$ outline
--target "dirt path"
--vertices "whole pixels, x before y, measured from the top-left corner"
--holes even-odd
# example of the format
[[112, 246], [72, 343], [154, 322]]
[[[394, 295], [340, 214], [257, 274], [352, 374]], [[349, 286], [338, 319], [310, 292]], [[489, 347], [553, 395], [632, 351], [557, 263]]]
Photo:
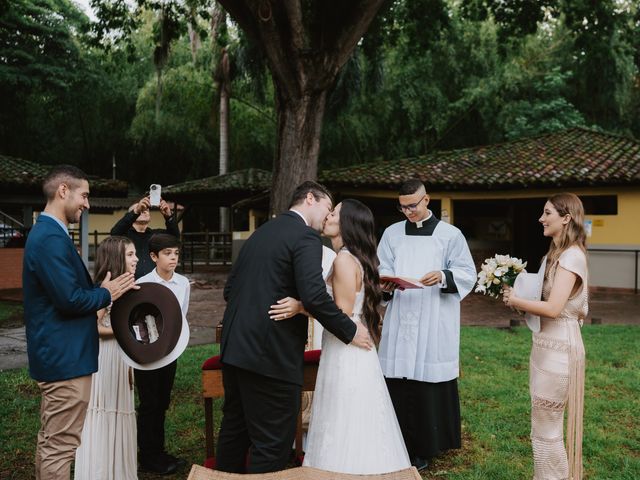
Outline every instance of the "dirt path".
[[[186, 273], [187, 277], [192, 281], [191, 294], [188, 316], [190, 327], [190, 345], [209, 344], [215, 342], [215, 328], [222, 319], [226, 305], [223, 298], [223, 289], [229, 268], [213, 268], [206, 272]], [[640, 294], [613, 292], [593, 292], [590, 301], [590, 314], [585, 323], [618, 324], [640, 325]], [[504, 306], [501, 301], [476, 294], [471, 294], [461, 304], [461, 324], [466, 325], [500, 327], [505, 328], [511, 325], [512, 320], [520, 320], [520, 325], [524, 325], [522, 317]], [[26, 341], [21, 318], [16, 318], [0, 329], [0, 370], [27, 366]], [[18, 294], [13, 300], [20, 300]]]
[[[227, 273], [224, 269], [212, 272], [191, 274], [187, 274], [191, 279], [196, 281], [192, 288], [189, 316], [189, 322], [194, 327], [201, 327], [214, 328], [220, 321], [224, 313], [225, 303], [223, 299], [222, 292]], [[597, 291], [591, 293], [590, 304], [590, 313], [585, 324], [593, 323], [612, 324], [631, 324], [640, 325], [640, 294], [614, 292], [610, 291]], [[508, 327], [512, 319], [518, 319], [523, 320], [521, 316], [507, 308], [499, 300], [472, 293], [461, 303], [461, 323], [465, 325], [503, 327]]]

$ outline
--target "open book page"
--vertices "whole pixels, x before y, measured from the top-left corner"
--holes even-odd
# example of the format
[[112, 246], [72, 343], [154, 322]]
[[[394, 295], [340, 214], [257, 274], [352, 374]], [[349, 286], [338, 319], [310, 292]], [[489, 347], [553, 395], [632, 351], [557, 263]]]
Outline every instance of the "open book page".
[[396, 284], [400, 289], [410, 289], [425, 288], [423, 284], [417, 279], [405, 277], [393, 276], [381, 276], [380, 279], [381, 282], [392, 282]]

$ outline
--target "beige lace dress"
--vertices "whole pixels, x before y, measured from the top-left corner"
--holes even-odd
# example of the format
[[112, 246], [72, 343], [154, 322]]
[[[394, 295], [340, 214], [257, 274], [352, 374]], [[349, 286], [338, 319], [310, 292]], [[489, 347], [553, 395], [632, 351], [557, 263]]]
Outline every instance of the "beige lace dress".
[[[548, 267], [543, 286], [542, 300], [548, 300], [553, 287], [554, 279], [558, 265], [574, 273], [582, 280], [581, 285], [572, 295], [557, 318], [541, 318], [541, 330], [533, 335], [533, 342], [530, 360], [530, 390], [532, 406], [531, 425], [531, 437], [534, 461], [534, 480], [580, 480], [582, 476], [582, 445], [585, 353], [580, 330], [588, 309], [587, 262], [584, 252], [575, 246], [564, 251], [556, 262]], [[563, 440], [564, 413], [566, 409], [567, 415], [566, 449]]]

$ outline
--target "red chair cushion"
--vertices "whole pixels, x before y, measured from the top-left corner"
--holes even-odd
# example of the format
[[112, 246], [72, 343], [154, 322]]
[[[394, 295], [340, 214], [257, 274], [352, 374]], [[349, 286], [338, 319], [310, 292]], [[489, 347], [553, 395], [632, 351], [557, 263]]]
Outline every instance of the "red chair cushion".
[[[220, 356], [216, 355], [208, 359], [204, 362], [202, 366], [202, 370], [217, 370], [222, 368], [222, 364], [220, 361]], [[304, 352], [304, 364], [318, 364], [320, 359], [321, 350], [312, 350]]]
[[[204, 467], [207, 468], [215, 470], [217, 466], [217, 461], [215, 455], [214, 457], [210, 457], [206, 458], [203, 464]], [[246, 459], [245, 466], [248, 466], [249, 460], [249, 454], [247, 453]], [[301, 459], [300, 461], [300, 465], [302, 465], [302, 461]], [[302, 455], [302, 459], [304, 458], [304, 455]]]
[[220, 361], [220, 357], [221, 356], [217, 355], [208, 359], [204, 362], [202, 366], [202, 370], [218, 370], [222, 368], [222, 364]]
[[316, 350], [304, 351], [304, 363], [307, 364], [318, 364], [320, 359], [321, 351], [320, 349]]

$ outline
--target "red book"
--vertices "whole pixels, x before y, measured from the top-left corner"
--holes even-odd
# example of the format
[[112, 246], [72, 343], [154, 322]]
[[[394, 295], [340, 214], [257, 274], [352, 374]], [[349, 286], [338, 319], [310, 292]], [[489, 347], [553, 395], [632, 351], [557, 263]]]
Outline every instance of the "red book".
[[400, 290], [408, 289], [418, 289], [425, 288], [423, 284], [419, 280], [411, 278], [394, 276], [381, 276], [380, 279], [381, 282], [392, 282], [396, 284]]

